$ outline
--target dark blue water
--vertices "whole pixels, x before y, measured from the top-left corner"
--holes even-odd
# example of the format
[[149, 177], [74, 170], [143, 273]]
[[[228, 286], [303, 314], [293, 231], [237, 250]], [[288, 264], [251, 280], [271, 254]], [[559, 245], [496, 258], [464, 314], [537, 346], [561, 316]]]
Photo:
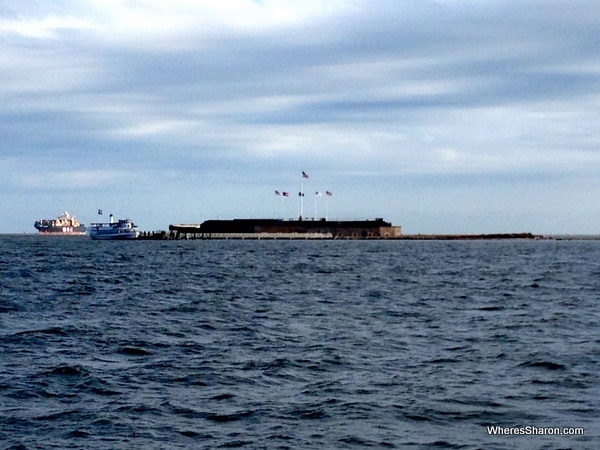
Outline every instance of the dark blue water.
[[[0, 442], [3, 448], [27, 449], [56, 448], [270, 448], [562, 449], [600, 449], [600, 241], [470, 241], [466, 242], [362, 241], [186, 241], [97, 242], [86, 238], [0, 237]], [[489, 436], [486, 427], [585, 427], [585, 436]]]

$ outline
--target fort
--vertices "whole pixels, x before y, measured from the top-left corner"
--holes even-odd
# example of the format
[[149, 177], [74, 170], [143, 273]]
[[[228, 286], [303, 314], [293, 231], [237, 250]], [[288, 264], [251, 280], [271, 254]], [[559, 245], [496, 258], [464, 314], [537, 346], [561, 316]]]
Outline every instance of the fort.
[[510, 239], [539, 239], [544, 238], [528, 232], [516, 233], [467, 234], [415, 234], [407, 235], [403, 234], [401, 226], [393, 225], [381, 218], [371, 220], [341, 221], [315, 220], [250, 219], [214, 220], [208, 220], [198, 224], [187, 224], [169, 225], [169, 232], [142, 233], [140, 238], [145, 239], [286, 239], [290, 240], [327, 239], [354, 240], [487, 240]]
[[169, 225], [169, 238], [174, 239], [389, 239], [400, 238], [402, 235], [400, 226], [395, 226], [381, 218], [371, 220], [341, 221], [330, 221], [325, 219], [317, 220], [248, 219], [216, 220], [207, 220], [200, 224]]

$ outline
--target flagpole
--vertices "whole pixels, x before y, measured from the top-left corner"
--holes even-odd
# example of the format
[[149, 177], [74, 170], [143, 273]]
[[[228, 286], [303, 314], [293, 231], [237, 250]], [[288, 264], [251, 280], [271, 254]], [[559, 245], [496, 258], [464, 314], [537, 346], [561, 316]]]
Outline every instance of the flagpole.
[[328, 218], [328, 198], [332, 196], [333, 195], [331, 191], [326, 191], [325, 196], [325, 219], [327, 222]]
[[302, 170], [301, 189], [301, 190], [299, 194], [300, 198], [300, 213], [299, 220], [302, 221], [303, 219], [303, 210], [304, 190], [304, 178], [309, 178], [309, 176], [303, 171]]
[[300, 201], [300, 212], [299, 219], [302, 220], [303, 218], [303, 202], [304, 194], [303, 187], [304, 181], [303, 183], [304, 177], [303, 175], [301, 181]]
[[299, 220], [302, 221], [303, 219], [303, 210], [304, 190], [304, 178], [309, 178], [309, 176], [305, 173], [307, 172], [302, 171], [301, 188], [300, 193], [299, 191], [300, 201], [300, 211]]

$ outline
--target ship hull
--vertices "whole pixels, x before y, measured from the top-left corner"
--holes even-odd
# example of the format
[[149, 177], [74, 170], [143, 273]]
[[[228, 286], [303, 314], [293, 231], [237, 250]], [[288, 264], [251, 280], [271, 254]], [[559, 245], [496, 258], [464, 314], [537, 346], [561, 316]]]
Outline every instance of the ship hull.
[[80, 236], [87, 234], [84, 226], [82, 230], [71, 230], [73, 231], [67, 230], [39, 230], [39, 234], [42, 235], [59, 235]]
[[137, 239], [139, 234], [137, 233], [116, 234], [112, 233], [107, 233], [93, 234], [89, 233], [92, 240], [126, 240]]

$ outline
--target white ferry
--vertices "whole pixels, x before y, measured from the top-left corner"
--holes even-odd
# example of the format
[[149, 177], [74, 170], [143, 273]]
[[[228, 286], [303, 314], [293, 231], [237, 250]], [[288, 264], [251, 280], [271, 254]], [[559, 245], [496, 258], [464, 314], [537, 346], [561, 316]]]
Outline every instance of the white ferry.
[[96, 240], [114, 240], [137, 239], [140, 233], [137, 226], [129, 219], [120, 219], [115, 222], [111, 213], [109, 223], [90, 223], [89, 232], [91, 239]]

